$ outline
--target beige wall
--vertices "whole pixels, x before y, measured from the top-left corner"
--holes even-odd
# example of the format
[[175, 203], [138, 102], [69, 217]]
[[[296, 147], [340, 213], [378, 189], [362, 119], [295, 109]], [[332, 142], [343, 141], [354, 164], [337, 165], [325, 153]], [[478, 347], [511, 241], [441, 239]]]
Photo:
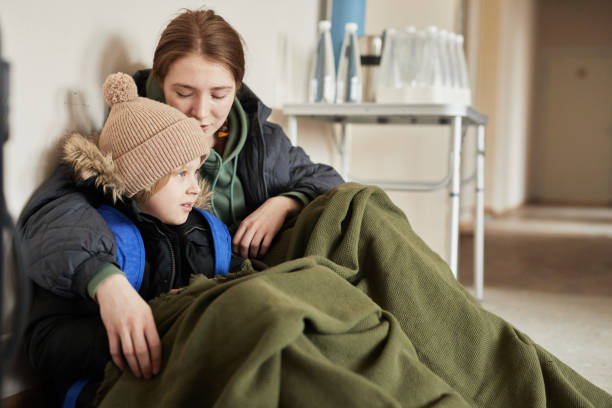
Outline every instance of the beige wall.
[[481, 0], [476, 2], [480, 11], [479, 24], [478, 65], [477, 90], [475, 100], [475, 108], [489, 115], [486, 138], [485, 206], [494, 212], [503, 212], [521, 205], [526, 200], [527, 182], [528, 135], [532, 108], [532, 83], [534, 64], [535, 26], [536, 9], [534, 0]]

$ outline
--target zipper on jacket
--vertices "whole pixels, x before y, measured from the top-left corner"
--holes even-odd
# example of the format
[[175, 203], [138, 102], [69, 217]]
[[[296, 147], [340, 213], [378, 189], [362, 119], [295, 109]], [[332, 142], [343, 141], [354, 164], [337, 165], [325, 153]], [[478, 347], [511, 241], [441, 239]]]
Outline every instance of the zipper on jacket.
[[170, 251], [171, 259], [171, 273], [169, 283], [168, 291], [173, 288], [176, 272], [176, 263], [175, 258], [174, 251], [169, 238], [161, 231], [157, 224], [153, 223], [153, 224], [158, 232], [162, 235], [167, 244]]
[[190, 229], [185, 232], [185, 235], [189, 234], [194, 231], [197, 230], [205, 232], [208, 231], [205, 228], [197, 226], [192, 226]]
[[[268, 192], [268, 188], [267, 183], [265, 177], [265, 159], [266, 145], [264, 135], [264, 130], [260, 120], [257, 116], [256, 119], [256, 125], [259, 130], [260, 139], [262, 147], [261, 152], [261, 167], [260, 172], [263, 186], [264, 190], [264, 195], [262, 203], [269, 198]], [[259, 115], [259, 108], [257, 111], [257, 115]]]

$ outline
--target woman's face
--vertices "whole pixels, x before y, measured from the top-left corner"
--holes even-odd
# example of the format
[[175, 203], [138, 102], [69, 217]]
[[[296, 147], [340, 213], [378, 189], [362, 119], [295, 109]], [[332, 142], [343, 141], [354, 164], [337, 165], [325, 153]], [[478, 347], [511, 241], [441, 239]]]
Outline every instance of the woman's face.
[[175, 61], [170, 66], [162, 85], [166, 103], [178, 109], [186, 115], [195, 118], [199, 123], [206, 136], [213, 140], [213, 135], [224, 123], [230, 111], [236, 92], [236, 84], [230, 71], [223, 65], [195, 54], [190, 54]]

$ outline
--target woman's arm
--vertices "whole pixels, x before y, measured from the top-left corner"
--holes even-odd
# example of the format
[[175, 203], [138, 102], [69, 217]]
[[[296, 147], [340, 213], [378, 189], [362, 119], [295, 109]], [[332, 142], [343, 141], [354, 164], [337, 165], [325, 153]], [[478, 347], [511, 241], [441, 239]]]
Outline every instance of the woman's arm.
[[[272, 241], [288, 217], [297, 215], [303, 206], [319, 195], [344, 182], [340, 175], [329, 165], [313, 163], [301, 147], [293, 146], [280, 126], [266, 121], [262, 128], [261, 143], [258, 143], [257, 135], [250, 136], [255, 138], [245, 151], [239, 164], [239, 173], [245, 189], [250, 193], [251, 205], [256, 204], [257, 208], [242, 221], [232, 240], [233, 250], [244, 257], [260, 257], [266, 254]], [[295, 196], [283, 195], [292, 192]], [[257, 182], [261, 185], [251, 185]]]
[[98, 287], [96, 291], [96, 299], [100, 306], [100, 314], [107, 334], [110, 352], [113, 362], [123, 371], [126, 366], [125, 360], [134, 375], [139, 378], [143, 376], [146, 380], [159, 373], [161, 366], [161, 343], [150, 306], [144, 301], [137, 291], [133, 288], [124, 275], [116, 274], [105, 279]]
[[20, 216], [18, 223], [21, 233], [15, 243], [20, 246], [24, 255], [24, 268], [29, 277], [41, 287], [61, 296], [68, 297], [88, 297], [87, 284], [104, 264], [116, 262], [116, 246], [114, 237], [107, 224], [85, 195], [79, 192], [73, 181], [71, 169], [65, 165], [61, 165], [54, 173], [33, 195]]
[[237, 230], [232, 240], [232, 250], [244, 258], [255, 258], [260, 257], [266, 254], [274, 238], [288, 217], [298, 214], [302, 207], [302, 203], [297, 199], [286, 196], [276, 196], [268, 199], [258, 208], [244, 219]]

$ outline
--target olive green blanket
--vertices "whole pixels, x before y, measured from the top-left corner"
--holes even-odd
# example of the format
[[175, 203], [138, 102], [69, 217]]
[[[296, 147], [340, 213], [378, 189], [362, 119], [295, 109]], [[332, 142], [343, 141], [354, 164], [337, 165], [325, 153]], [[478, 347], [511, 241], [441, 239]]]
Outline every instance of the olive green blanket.
[[506, 322], [483, 309], [454, 279], [446, 263], [413, 232], [405, 216], [379, 188], [347, 183], [314, 200], [281, 235], [263, 262], [270, 267], [246, 263], [243, 272], [227, 279], [195, 278], [189, 288], [177, 295], [165, 295], [151, 302], [163, 346], [163, 371], [152, 380], [141, 380], [108, 364], [105, 380], [99, 391], [103, 407], [198, 407], [207, 406], [230, 407], [525, 407], [612, 407], [612, 396], [593, 385]]

